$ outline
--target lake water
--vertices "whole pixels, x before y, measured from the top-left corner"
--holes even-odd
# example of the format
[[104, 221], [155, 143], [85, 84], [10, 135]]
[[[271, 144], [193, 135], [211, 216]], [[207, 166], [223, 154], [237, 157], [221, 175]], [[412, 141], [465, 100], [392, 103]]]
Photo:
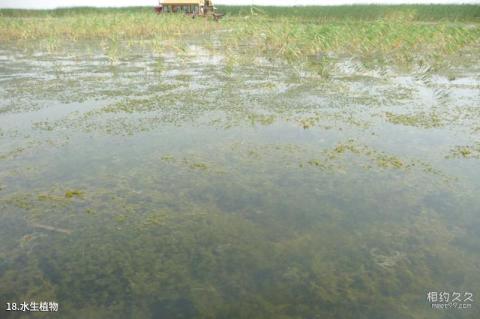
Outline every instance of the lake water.
[[[463, 63], [439, 72], [420, 68], [404, 72], [388, 67], [368, 68], [353, 58], [336, 59], [328, 79], [306, 69], [258, 57], [247, 64], [229, 65], [220, 54], [212, 54], [192, 43], [182, 56], [171, 53], [154, 55], [141, 50], [129, 52], [113, 61], [98, 50], [74, 46], [59, 54], [0, 44], [0, 298], [3, 318], [369, 318], [479, 318], [480, 281], [480, 66], [474, 57], [466, 57]], [[58, 302], [57, 314], [3, 311], [7, 303]], [[431, 309], [441, 302], [427, 298], [429, 292], [459, 293], [462, 300], [450, 309]]]

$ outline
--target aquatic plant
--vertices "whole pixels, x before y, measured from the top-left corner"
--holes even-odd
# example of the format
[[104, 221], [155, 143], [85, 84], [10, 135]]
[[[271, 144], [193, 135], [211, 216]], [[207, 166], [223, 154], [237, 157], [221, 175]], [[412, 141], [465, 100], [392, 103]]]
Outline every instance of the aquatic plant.
[[[119, 319], [146, 318], [413, 318], [429, 318], [438, 314], [458, 318], [478, 318], [478, 307], [457, 312], [432, 312], [423, 295], [428, 289], [480, 290], [480, 233], [478, 160], [478, 27], [475, 6], [408, 6], [402, 7], [356, 6], [327, 8], [299, 8], [231, 9], [220, 23], [175, 16], [155, 16], [150, 9], [66, 9], [51, 11], [0, 11], [4, 77], [0, 91], [0, 300], [54, 300], [60, 302], [59, 318]], [[446, 59], [462, 63], [445, 65], [445, 72], [429, 64]], [[418, 64], [407, 72], [400, 66]], [[8, 319], [22, 313], [1, 314]]]
[[68, 198], [79, 197], [83, 196], [83, 192], [82, 192], [78, 190], [70, 190], [65, 192], [65, 197]]
[[476, 142], [478, 143], [476, 143], [472, 145], [466, 145], [458, 146], [454, 147], [446, 157], [449, 158], [465, 158], [476, 159], [480, 159], [480, 143]]
[[[164, 50], [159, 43], [168, 39], [175, 39], [176, 43], [164, 43], [164, 47], [184, 52], [178, 41], [183, 37], [197, 37], [208, 43], [214, 38], [222, 47], [235, 50], [236, 55], [243, 54], [254, 56], [258, 54], [281, 58], [291, 62], [313, 62], [322, 76], [328, 76], [329, 55], [342, 56], [347, 54], [362, 58], [401, 64], [423, 63], [436, 64], [463, 49], [479, 45], [480, 29], [475, 21], [475, 13], [479, 11], [477, 6], [464, 7], [460, 6], [440, 7], [423, 6], [391, 7], [361, 6], [359, 13], [355, 7], [348, 7], [301, 9], [304, 14], [296, 15], [299, 9], [284, 9], [281, 15], [278, 8], [264, 8], [263, 13], [250, 18], [251, 13], [235, 9], [220, 23], [199, 19], [187, 19], [180, 15], [157, 15], [145, 9], [118, 10], [110, 9], [50, 11], [41, 12], [1, 10], [0, 37], [6, 41], [30, 41], [48, 39], [51, 50], [61, 46], [59, 41], [98, 40], [112, 40], [106, 52], [111, 62], [118, 60], [119, 44], [125, 40], [131, 46], [133, 40], [155, 51]], [[230, 74], [235, 56], [228, 54], [226, 71]], [[217, 31], [227, 31], [219, 36]], [[374, 14], [365, 14], [377, 10]]]
[[388, 121], [394, 124], [399, 124], [403, 125], [421, 127], [425, 128], [442, 127], [443, 123], [439, 116], [434, 112], [431, 113], [419, 112], [415, 114], [395, 114], [387, 111], [385, 115]]

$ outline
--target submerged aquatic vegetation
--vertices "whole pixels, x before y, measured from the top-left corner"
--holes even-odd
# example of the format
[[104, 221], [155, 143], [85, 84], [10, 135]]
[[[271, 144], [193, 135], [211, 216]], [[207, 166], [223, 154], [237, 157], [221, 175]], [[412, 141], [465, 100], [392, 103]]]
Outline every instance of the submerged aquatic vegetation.
[[365, 168], [370, 169], [374, 168], [387, 169], [415, 170], [418, 169], [426, 173], [443, 177], [447, 182], [450, 178], [446, 176], [440, 171], [431, 167], [431, 165], [426, 162], [419, 160], [407, 159], [402, 159], [397, 156], [380, 151], [367, 145], [361, 144], [354, 140], [349, 140], [347, 141], [338, 143], [335, 147], [322, 151], [321, 155], [322, 155], [321, 159], [316, 159], [308, 161], [307, 163], [313, 166], [319, 167], [323, 169], [336, 170], [347, 165], [342, 165], [340, 159], [342, 158], [346, 159], [349, 165], [362, 158], [367, 159], [367, 163], [358, 162]]
[[420, 112], [411, 115], [409, 114], [396, 114], [389, 112], [385, 112], [386, 119], [393, 124], [399, 124], [403, 125], [420, 127], [425, 128], [434, 128], [443, 126], [443, 123], [441, 119], [436, 113], [432, 112], [433, 113]]
[[[477, 155], [478, 101], [478, 22], [474, 19], [477, 6], [408, 6], [402, 7], [356, 6], [351, 7], [238, 10], [234, 7], [220, 23], [174, 15], [157, 17], [148, 9], [78, 9], [38, 12], [0, 11], [0, 66], [5, 73], [0, 90], [0, 300], [58, 300], [62, 308], [58, 318], [120, 319], [145, 318], [429, 318], [436, 315], [425, 301], [424, 291], [439, 287], [462, 291], [479, 291], [480, 217], [474, 208], [479, 206], [479, 173]], [[465, 318], [478, 317], [478, 308], [439, 314]], [[447, 61], [468, 52], [455, 67]], [[445, 70], [430, 66], [445, 58]], [[411, 73], [399, 66], [418, 63]], [[450, 149], [456, 162], [443, 158]]]
[[19, 155], [26, 150], [22, 147], [18, 147], [6, 153], [0, 153], [0, 160], [8, 159], [10, 158], [14, 158]]
[[475, 143], [477, 144], [462, 146], [457, 146], [453, 148], [450, 152], [451, 153], [445, 157], [450, 158], [463, 158], [480, 159], [480, 143]]
[[70, 190], [65, 192], [65, 196], [66, 198], [81, 197], [83, 196], [83, 192], [82, 192], [78, 190]]

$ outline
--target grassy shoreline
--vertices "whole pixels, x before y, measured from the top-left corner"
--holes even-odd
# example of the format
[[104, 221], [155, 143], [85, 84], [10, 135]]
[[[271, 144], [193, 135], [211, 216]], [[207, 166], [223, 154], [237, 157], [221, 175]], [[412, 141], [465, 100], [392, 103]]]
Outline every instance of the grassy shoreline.
[[[149, 49], [157, 51], [167, 50], [180, 45], [189, 39], [201, 39], [208, 48], [214, 36], [221, 46], [236, 55], [250, 56], [261, 55], [303, 63], [313, 59], [321, 63], [329, 56], [350, 56], [390, 63], [431, 65], [440, 63], [447, 58], [458, 54], [463, 50], [477, 50], [480, 45], [480, 5], [353, 5], [332, 7], [245, 7], [235, 6], [218, 8], [227, 15], [220, 23], [202, 19], [190, 19], [180, 15], [157, 15], [148, 7], [124, 8], [71, 8], [52, 10], [0, 10], [0, 40], [28, 43], [48, 42], [50, 48], [63, 47], [62, 41], [72, 42], [88, 40], [107, 42], [107, 47], [119, 47], [121, 42], [135, 42], [150, 41]], [[165, 45], [166, 40], [179, 45]], [[228, 31], [219, 36], [217, 31]]]
[[[343, 19], [348, 18], [352, 19], [367, 20], [384, 18], [394, 14], [405, 12], [414, 13], [416, 19], [420, 21], [431, 20], [470, 21], [480, 21], [480, 5], [476, 4], [425, 4], [381, 5], [371, 4], [357, 5], [319, 6], [295, 6], [291, 7], [271, 6], [233, 6], [221, 5], [217, 6], [220, 11], [233, 16], [244, 16], [249, 15], [253, 12], [262, 15], [273, 17], [293, 17], [332, 18]], [[137, 7], [106, 8], [84, 7], [69, 7], [54, 9], [0, 9], [0, 17], [42, 17], [47, 16], [58, 17], [74, 15], [125, 13], [153, 13], [152, 7], [149, 6], [145, 7], [141, 6]]]

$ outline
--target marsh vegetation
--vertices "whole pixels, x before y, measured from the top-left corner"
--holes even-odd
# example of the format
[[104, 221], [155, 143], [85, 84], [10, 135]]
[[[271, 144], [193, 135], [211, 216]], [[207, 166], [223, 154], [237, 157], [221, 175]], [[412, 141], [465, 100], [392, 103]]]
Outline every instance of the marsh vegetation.
[[[434, 310], [425, 298], [428, 291], [471, 292], [478, 298], [480, 283], [480, 8], [473, 6], [370, 6], [287, 8], [223, 7], [226, 16], [219, 22], [173, 15], [158, 16], [149, 8], [109, 9], [66, 9], [50, 11], [0, 10], [0, 302], [57, 301], [61, 306], [57, 318], [344, 318], [479, 318], [478, 304], [469, 309]], [[31, 318], [30, 314], [2, 312], [8, 318]]]

